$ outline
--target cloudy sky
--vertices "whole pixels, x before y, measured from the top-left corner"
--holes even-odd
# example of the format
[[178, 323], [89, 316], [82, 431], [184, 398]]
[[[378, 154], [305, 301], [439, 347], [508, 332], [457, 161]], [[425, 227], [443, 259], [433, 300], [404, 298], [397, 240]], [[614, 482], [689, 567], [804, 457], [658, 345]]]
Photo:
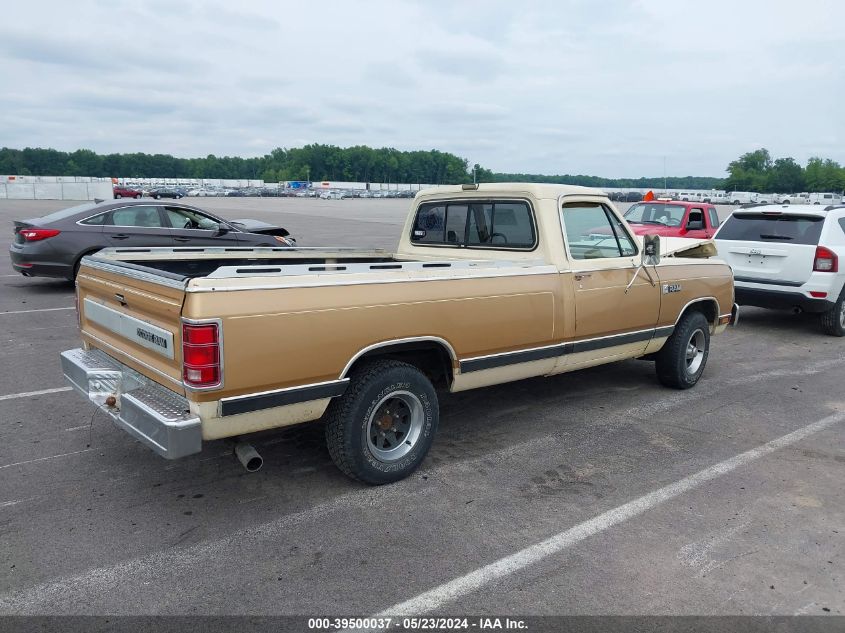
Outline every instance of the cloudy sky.
[[148, 0], [34, 0], [4, 4], [0, 29], [0, 147], [90, 148], [99, 152], [162, 152], [179, 156], [262, 155], [275, 148], [317, 143], [450, 151], [499, 172], [580, 173], [615, 177], [662, 176], [665, 156], [668, 175], [723, 175], [726, 164], [743, 152], [766, 146], [775, 156], [792, 156], [802, 162], [814, 154], [845, 162], [845, 3], [840, 0], [617, 0], [491, 1], [452, 0], [323, 2]]

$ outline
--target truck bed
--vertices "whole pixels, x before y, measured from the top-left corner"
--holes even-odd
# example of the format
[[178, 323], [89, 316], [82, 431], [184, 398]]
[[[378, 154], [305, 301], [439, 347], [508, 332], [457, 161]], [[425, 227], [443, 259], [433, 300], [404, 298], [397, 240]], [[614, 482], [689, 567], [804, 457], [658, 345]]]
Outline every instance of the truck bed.
[[435, 260], [401, 258], [381, 250], [307, 248], [234, 248], [159, 248], [105, 249], [85, 259], [88, 263], [114, 265], [127, 269], [134, 269], [175, 281], [188, 281], [201, 278], [218, 279], [336, 273], [356, 273], [468, 268], [500, 268], [504, 266], [516, 266], [535, 265], [540, 262], [520, 262], [439, 258]]

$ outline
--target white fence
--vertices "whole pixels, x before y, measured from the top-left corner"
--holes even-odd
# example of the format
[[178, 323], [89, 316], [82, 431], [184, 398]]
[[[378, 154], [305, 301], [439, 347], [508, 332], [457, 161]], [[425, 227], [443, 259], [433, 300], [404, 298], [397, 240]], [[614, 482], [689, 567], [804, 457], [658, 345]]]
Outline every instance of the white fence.
[[111, 181], [101, 182], [4, 182], [0, 181], [0, 199], [32, 200], [37, 199], [74, 200], [113, 199], [113, 194]]

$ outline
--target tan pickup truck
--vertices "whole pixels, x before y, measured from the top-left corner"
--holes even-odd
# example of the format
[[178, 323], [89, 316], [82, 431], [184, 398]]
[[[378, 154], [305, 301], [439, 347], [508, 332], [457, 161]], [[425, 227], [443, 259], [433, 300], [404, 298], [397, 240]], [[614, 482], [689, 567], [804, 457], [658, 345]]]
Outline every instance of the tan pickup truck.
[[715, 258], [712, 242], [635, 236], [606, 196], [589, 188], [533, 184], [481, 184], [423, 190], [415, 197], [395, 255], [373, 250], [288, 248], [197, 248], [107, 249], [84, 259], [76, 283], [83, 347], [62, 353], [63, 370], [71, 385], [110, 414], [116, 424], [167, 459], [199, 452], [205, 439], [236, 438], [236, 452], [248, 469], [260, 468], [261, 458], [242, 437], [257, 431], [324, 419], [329, 453], [344, 474], [377, 485], [405, 477], [419, 465], [431, 446], [439, 420], [438, 390], [455, 392], [538, 376], [547, 376], [629, 358], [654, 359], [659, 380], [667, 386], [684, 389], [697, 383], [707, 362], [710, 338], [736, 320], [731, 268]]

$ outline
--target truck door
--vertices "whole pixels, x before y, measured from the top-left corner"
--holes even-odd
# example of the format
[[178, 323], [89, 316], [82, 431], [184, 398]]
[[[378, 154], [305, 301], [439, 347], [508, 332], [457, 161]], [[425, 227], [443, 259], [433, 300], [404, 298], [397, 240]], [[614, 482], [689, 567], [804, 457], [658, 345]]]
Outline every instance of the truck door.
[[700, 207], [690, 207], [686, 213], [681, 234], [682, 237], [700, 239], [710, 238], [711, 234], [707, 228], [704, 209]]
[[658, 321], [660, 302], [660, 286], [653, 267], [650, 272], [655, 282], [653, 286], [644, 270], [637, 273], [640, 260], [639, 247], [613, 210], [600, 202], [566, 202], [562, 208], [562, 224], [567, 252], [570, 262], [575, 301], [575, 334], [570, 355], [576, 362], [586, 360], [584, 353], [589, 353], [591, 359], [618, 355], [636, 355], [644, 351]]

